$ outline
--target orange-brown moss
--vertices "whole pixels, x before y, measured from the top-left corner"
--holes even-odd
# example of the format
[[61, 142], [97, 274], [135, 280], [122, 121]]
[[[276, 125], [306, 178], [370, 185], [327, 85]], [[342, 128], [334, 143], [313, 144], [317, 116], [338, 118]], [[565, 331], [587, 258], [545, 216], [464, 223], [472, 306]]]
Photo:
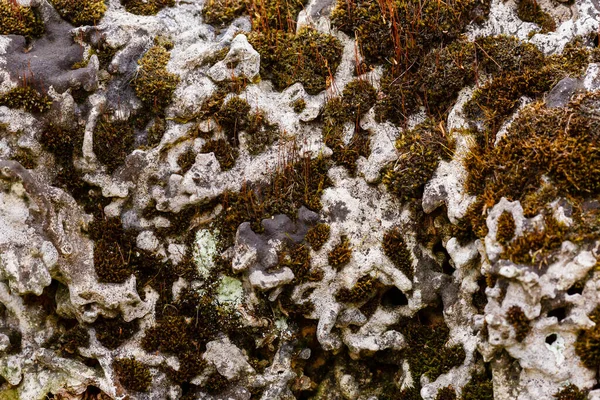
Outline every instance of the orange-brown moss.
[[393, 228], [393, 229], [386, 231], [383, 237], [382, 246], [384, 252], [394, 264], [408, 279], [412, 280], [414, 276], [412, 261], [412, 256], [406, 245], [401, 232], [398, 228]]
[[310, 244], [312, 248], [316, 251], [320, 250], [325, 243], [326, 243], [329, 238], [330, 234], [330, 226], [327, 224], [320, 223], [309, 229], [304, 239]]
[[519, 306], [511, 306], [508, 310], [506, 316], [506, 321], [512, 325], [515, 331], [515, 337], [518, 342], [522, 342], [527, 336], [531, 330], [530, 322], [523, 311]]
[[336, 269], [345, 265], [350, 261], [352, 253], [352, 248], [349, 240], [346, 236], [342, 236], [339, 243], [335, 245], [333, 249], [328, 253], [328, 260], [329, 264]]

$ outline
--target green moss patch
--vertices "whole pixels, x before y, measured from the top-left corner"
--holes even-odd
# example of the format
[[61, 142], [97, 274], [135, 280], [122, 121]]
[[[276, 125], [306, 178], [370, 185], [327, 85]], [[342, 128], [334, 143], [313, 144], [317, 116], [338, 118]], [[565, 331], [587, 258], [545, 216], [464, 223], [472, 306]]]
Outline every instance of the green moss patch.
[[161, 110], [171, 103], [173, 94], [180, 80], [179, 76], [171, 73], [167, 71], [166, 67], [170, 58], [170, 54], [163, 46], [155, 45], [146, 52], [138, 62], [139, 67], [137, 75], [132, 84], [138, 98], [143, 102], [145, 106], [156, 112]]
[[181, 170], [181, 174], [183, 174], [187, 172], [193, 165], [195, 163], [196, 155], [195, 151], [191, 148], [188, 148], [188, 149], [179, 155], [177, 159], [177, 163]]
[[438, 124], [431, 120], [427, 120], [413, 129], [402, 133], [396, 144], [399, 154], [399, 158], [385, 169], [382, 180], [390, 192], [404, 200], [408, 200], [422, 197], [424, 184], [431, 179], [441, 159], [450, 159], [453, 152], [453, 146], [446, 133], [442, 123]]
[[580, 359], [583, 365], [590, 369], [595, 371], [600, 363], [600, 308], [596, 308], [588, 317], [597, 325], [589, 329], [580, 331], [575, 343], [575, 352]]
[[464, 106], [464, 111], [470, 118], [484, 122], [494, 134], [506, 118], [519, 106], [522, 95], [537, 98], [549, 90], [564, 77], [569, 76], [576, 77], [582, 74], [587, 66], [590, 53], [577, 39], [565, 46], [563, 53], [545, 57], [533, 45], [520, 43], [517, 39], [504, 36], [493, 38], [478, 39], [476, 43], [481, 53], [479, 57], [484, 60], [483, 68], [497, 76], [476, 90], [473, 96]]
[[219, 139], [213, 140], [211, 139], [206, 142], [201, 149], [201, 153], [208, 153], [213, 152], [223, 171], [231, 169], [235, 164], [236, 159], [239, 155], [239, 150], [235, 147], [231, 146], [227, 140], [223, 139]]
[[494, 398], [493, 383], [491, 377], [486, 373], [478, 373], [473, 375], [467, 384], [462, 388], [462, 400], [493, 400]]
[[383, 238], [382, 247], [386, 256], [388, 256], [393, 263], [408, 279], [412, 280], [414, 276], [412, 261], [412, 256], [406, 245], [401, 232], [396, 228], [386, 231]]
[[306, 107], [306, 103], [304, 99], [298, 99], [292, 103], [292, 107], [295, 113], [301, 113]]
[[248, 150], [251, 155], [256, 155], [261, 153], [277, 139], [280, 133], [280, 129], [278, 124], [272, 123], [269, 121], [264, 111], [260, 110], [257, 110], [250, 114], [248, 124], [246, 128], [247, 138], [248, 138], [247, 143]]
[[448, 386], [439, 389], [436, 395], [435, 400], [456, 400], [457, 398], [456, 392], [453, 388], [452, 386]]
[[150, 15], [154, 15], [162, 9], [166, 7], [175, 7], [175, 0], [121, 0], [121, 2], [127, 11], [134, 14], [147, 16]]
[[124, 359], [118, 359], [113, 362], [113, 368], [121, 384], [127, 389], [135, 391], [140, 391], [142, 392], [147, 391], [152, 382], [152, 377], [149, 368], [133, 358], [128, 358]]
[[222, 237], [222, 242], [225, 247], [231, 245], [238, 227], [243, 222], [250, 221], [254, 232], [263, 232], [261, 221], [277, 214], [285, 214], [295, 220], [299, 207], [304, 206], [317, 212], [322, 207], [320, 198], [324, 190], [333, 184], [327, 174], [330, 164], [327, 160], [321, 157], [314, 159], [305, 157], [298, 160], [287, 163], [273, 173], [267, 184], [245, 185], [238, 193], [227, 193], [223, 195], [222, 202], [225, 212], [221, 214], [216, 225]]
[[100, 21], [107, 8], [104, 0], [80, 0], [76, 1], [72, 0], [51, 0], [52, 3], [57, 12], [65, 19], [75, 26], [90, 25], [95, 25]]
[[278, 267], [287, 267], [291, 269], [294, 274], [294, 282], [299, 283], [307, 281], [310, 276], [311, 263], [310, 262], [310, 253], [307, 246], [301, 244], [299, 245], [288, 245], [284, 250], [279, 253], [279, 260]]
[[239, 135], [243, 131], [247, 134], [247, 147], [250, 154], [255, 155], [259, 154], [272, 144], [279, 135], [279, 128], [278, 124], [271, 123], [267, 117], [264, 111], [260, 109], [252, 110], [247, 101], [239, 97], [234, 97], [222, 105], [220, 109], [213, 116], [222, 129], [231, 147], [238, 148], [240, 140]]
[[52, 100], [46, 95], [40, 93], [31, 87], [27, 86], [18, 86], [4, 94], [0, 95], [0, 106], [5, 106], [16, 109], [22, 109], [28, 112], [41, 113], [49, 110], [52, 104]]
[[94, 153], [100, 162], [106, 166], [108, 173], [114, 172], [118, 166], [122, 164], [127, 156], [134, 148], [134, 131], [129, 121], [122, 121], [112, 120], [106, 114], [98, 117], [97, 123], [94, 131], [93, 146]]
[[271, 79], [277, 90], [282, 90], [297, 82], [302, 83], [307, 93], [312, 94], [317, 94], [329, 86], [330, 79], [334, 75], [341, 60], [342, 52], [342, 46], [338, 39], [330, 35], [319, 32], [311, 28], [303, 28], [296, 34], [279, 31], [265, 33], [258, 31], [251, 32], [248, 37], [250, 43], [261, 55], [260, 73], [263, 78]]
[[202, 12], [203, 17], [205, 22], [212, 25], [223, 26], [232, 22], [232, 21], [246, 12], [246, 0], [208, 0], [204, 5]]
[[41, 36], [44, 32], [44, 27], [42, 19], [34, 8], [21, 6], [16, 2], [8, 0], [0, 0], [0, 35], [21, 35], [29, 38]]
[[526, 22], [533, 22], [537, 24], [541, 27], [541, 33], [546, 33], [555, 31], [556, 27], [556, 23], [550, 15], [542, 10], [536, 0], [519, 0], [517, 6], [517, 14], [520, 19]]

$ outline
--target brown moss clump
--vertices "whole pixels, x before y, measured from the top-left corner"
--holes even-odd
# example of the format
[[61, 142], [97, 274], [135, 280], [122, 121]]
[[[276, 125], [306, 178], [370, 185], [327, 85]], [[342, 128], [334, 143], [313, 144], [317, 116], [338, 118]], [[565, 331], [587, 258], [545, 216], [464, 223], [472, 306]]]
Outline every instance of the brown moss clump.
[[4, 94], [0, 95], [0, 106], [5, 106], [16, 109], [22, 109], [28, 112], [42, 113], [49, 110], [52, 104], [52, 100], [46, 95], [40, 93], [31, 87], [27, 86], [18, 86]]
[[59, 350], [62, 356], [67, 357], [72, 357], [76, 355], [80, 346], [85, 348], [89, 346], [89, 341], [90, 337], [88, 331], [84, 327], [80, 325], [76, 325], [76, 326], [68, 330], [63, 334], [58, 339]]
[[265, 33], [258, 31], [250, 33], [248, 38], [250, 43], [261, 54], [261, 77], [270, 79], [277, 90], [282, 90], [297, 82], [302, 83], [307, 93], [314, 95], [329, 87], [329, 79], [334, 75], [341, 60], [342, 47], [338, 39], [330, 35], [319, 32], [311, 28], [303, 28], [296, 34], [279, 31]]
[[188, 148], [188, 149], [179, 155], [177, 159], [177, 163], [181, 170], [182, 174], [188, 171], [193, 165], [195, 163], [196, 155], [195, 151], [191, 148]]
[[342, 236], [339, 243], [328, 253], [328, 260], [329, 264], [336, 269], [345, 265], [350, 261], [352, 253], [352, 249], [350, 243], [350, 241], [347, 236]]
[[247, 146], [248, 150], [251, 155], [256, 155], [261, 153], [276, 140], [279, 133], [279, 125], [270, 122], [267, 117], [264, 111], [260, 110], [257, 110], [249, 116], [248, 124], [246, 128], [247, 138]]
[[504, 245], [514, 238], [515, 232], [516, 227], [514, 218], [511, 212], [505, 211], [498, 217], [497, 225], [496, 240], [500, 243]]
[[205, 22], [212, 25], [223, 26], [228, 24], [241, 15], [246, 12], [246, 0], [208, 0], [204, 5], [202, 12], [203, 17]]
[[190, 350], [192, 345], [191, 340], [191, 334], [189, 325], [182, 316], [164, 316], [156, 326], [148, 329], [141, 343], [142, 347], [149, 352], [154, 352], [158, 351], [168, 353], [184, 353]]
[[493, 383], [491, 377], [487, 373], [473, 374], [469, 381], [462, 389], [462, 400], [493, 400], [494, 398]]
[[90, 236], [94, 243], [94, 266], [99, 282], [114, 283], [123, 283], [134, 273], [133, 269], [128, 262], [128, 256], [133, 248], [130, 236], [122, 229], [120, 218], [112, 218], [107, 220], [95, 220], [90, 227]]
[[128, 12], [139, 15], [154, 15], [162, 9], [166, 7], [175, 7], [175, 0], [121, 0], [121, 2], [125, 7]]
[[582, 391], [575, 385], [569, 384], [552, 396], [558, 400], [583, 400], [587, 399], [587, 395]]
[[396, 142], [396, 147], [400, 155], [398, 159], [387, 168], [382, 179], [389, 191], [404, 200], [408, 200], [422, 197], [423, 189], [426, 182], [432, 178], [440, 160], [449, 158], [452, 154], [451, 146], [442, 123], [438, 124], [431, 120], [427, 120], [413, 129], [403, 133]]
[[307, 3], [307, 0], [266, 0], [260, 1], [246, 0], [247, 9], [249, 14], [253, 16], [252, 21], [252, 26], [253, 30], [269, 33], [275, 31], [292, 32], [296, 32], [296, 20], [299, 13]]
[[395, 328], [403, 334], [407, 342], [406, 350], [402, 350], [402, 356], [408, 360], [411, 372], [415, 378], [418, 383], [420, 378], [424, 373], [432, 381], [442, 374], [448, 372], [451, 368], [464, 362], [465, 356], [465, 352], [462, 345], [446, 346], [449, 336], [449, 330], [442, 320], [429, 318], [424, 314], [428, 309], [420, 311], [421, 316], [407, 321], [403, 321]]
[[44, 26], [41, 18], [36, 11], [30, 7], [25, 7], [16, 2], [9, 0], [0, 0], [0, 35], [21, 35], [29, 38], [41, 36], [44, 32]]
[[537, 98], [549, 90], [565, 76], [579, 76], [585, 71], [590, 55], [590, 51], [584, 48], [579, 40], [575, 40], [565, 46], [563, 53], [545, 57], [540, 52], [535, 46], [520, 43], [517, 39], [500, 36], [498, 43], [494, 43], [495, 38], [482, 39], [476, 42], [481, 52], [481, 60], [489, 58], [484, 65], [484, 69], [489, 68], [493, 73], [497, 73], [496, 77], [476, 90], [473, 96], [464, 106], [464, 111], [470, 118], [484, 122], [493, 134], [489, 137], [492, 138], [506, 118], [519, 106], [522, 95]]
[[352, 37], [356, 36], [361, 50], [369, 64], [381, 64], [393, 58], [399, 71], [404, 71], [423, 53], [439, 44], [448, 43], [457, 38], [469, 22], [482, 20], [489, 11], [489, 2], [463, 1], [442, 4], [432, 1], [421, 2], [400, 0], [389, 2], [383, 8], [376, 0], [362, 0], [350, 3], [343, 0], [338, 0], [332, 15], [333, 24]]
[[542, 10], [536, 0], [519, 0], [517, 7], [517, 14], [520, 19], [526, 22], [532, 22], [538, 24], [542, 28], [540, 33], [546, 33], [555, 31], [556, 27], [556, 23], [550, 15]]
[[143, 392], [147, 391], [152, 382], [152, 377], [149, 368], [133, 358], [128, 358], [124, 359], [118, 359], [113, 362], [113, 367], [120, 383], [127, 389], [135, 391], [139, 391]]
[[589, 329], [580, 331], [574, 345], [576, 354], [577, 354], [584, 366], [595, 371], [600, 363], [600, 308], [596, 308], [588, 317], [597, 325]]
[[108, 349], [113, 350], [117, 348], [132, 337], [138, 331], [138, 321], [134, 320], [129, 322], [125, 322], [122, 317], [107, 319], [109, 318], [99, 317], [93, 324], [96, 333], [96, 337], [100, 343]]
[[239, 152], [237, 148], [231, 146], [227, 140], [223, 139], [217, 139], [215, 140], [211, 139], [206, 142], [201, 149], [201, 153], [208, 153], [213, 152], [217, 160], [220, 164], [222, 170], [228, 170], [232, 168], [235, 164], [235, 162], [239, 154]]
[[382, 247], [386, 256], [388, 256], [393, 263], [408, 279], [412, 280], [414, 276], [412, 261], [412, 255], [408, 249], [399, 228], [393, 228], [393, 229], [386, 231], [383, 238]]
[[88, 25], [95, 25], [100, 21], [107, 7], [104, 0], [51, 0], [56, 10], [61, 16], [72, 24], [77, 26]]
[[221, 392], [227, 387], [228, 383], [228, 379], [223, 376], [217, 372], [215, 372], [210, 376], [204, 384], [203, 387], [209, 394], [216, 394]]
[[425, 56], [421, 67], [418, 73], [421, 86], [420, 90], [422, 94], [424, 104], [433, 112], [444, 113], [452, 106], [460, 90], [474, 81], [477, 73], [476, 50], [476, 44], [463, 40], [456, 40], [449, 45], [440, 49], [434, 49]]
[[171, 103], [173, 94], [180, 80], [179, 76], [171, 73], [167, 71], [166, 67], [170, 58], [170, 54], [163, 46], [155, 45], [146, 52], [138, 62], [139, 67], [137, 76], [132, 84], [138, 98], [143, 102], [145, 106], [156, 111], [162, 110]]
[[309, 278], [311, 266], [310, 261], [310, 253], [307, 246], [301, 244], [299, 245], [295, 245], [287, 246], [279, 255], [279, 260], [278, 267], [287, 267], [291, 269], [294, 274], [294, 282], [301, 282], [305, 281]]
[[[369, 132], [363, 130], [359, 124], [361, 116], [365, 113], [374, 105], [376, 98], [376, 91], [368, 82], [360, 79], [355, 79], [346, 86], [340, 98], [333, 98], [326, 103], [322, 116], [323, 124], [323, 137], [325, 144], [333, 150], [332, 158], [336, 164], [346, 167], [351, 176], [356, 175], [357, 161], [360, 156], [366, 157], [370, 156], [370, 139]], [[344, 131], [344, 125], [347, 121], [355, 124], [354, 133], [349, 143], [345, 144], [343, 139]]]
[[361, 303], [367, 300], [372, 297], [376, 290], [378, 285], [377, 284], [378, 280], [368, 275], [360, 278], [356, 283], [351, 289], [341, 288], [335, 295], [336, 299], [341, 302], [350, 303]]
[[248, 117], [252, 108], [247, 101], [239, 97], [233, 97], [223, 105], [215, 116], [216, 121], [220, 125], [231, 145], [237, 147], [239, 144], [239, 132], [243, 130], [248, 124]]
[[544, 217], [544, 228], [526, 232], [521, 236], [517, 237], [511, 244], [502, 254], [502, 258], [506, 258], [516, 263], [544, 266], [548, 265], [552, 259], [551, 255], [551, 251], [558, 248], [567, 237], [568, 227], [560, 223], [550, 215]]
[[94, 132], [93, 147], [94, 153], [100, 162], [106, 166], [108, 173], [114, 172], [118, 166], [122, 164], [127, 156], [134, 149], [134, 129], [128, 121], [123, 121], [111, 120], [108, 115], [103, 115], [98, 118]]
[[[600, 124], [591, 116], [600, 105], [600, 94], [590, 93], [577, 97], [563, 109], [547, 108], [543, 103], [535, 103], [524, 108], [509, 127], [507, 134], [494, 146], [494, 135], [481, 139], [465, 159], [465, 165], [469, 173], [466, 183], [467, 192], [479, 196], [471, 213], [473, 223], [483, 226], [485, 219], [484, 210], [492, 208], [503, 196], [511, 201], [521, 200], [528, 216], [544, 214], [544, 228], [528, 232], [512, 240], [503, 255], [518, 263], [543, 265], [548, 263], [553, 250], [557, 249], [565, 239], [579, 244], [591, 240], [600, 232], [595, 210], [580, 206], [600, 192], [599, 168], [600, 154], [597, 139]], [[567, 228], [551, 217], [552, 210], [547, 207], [551, 201], [560, 197], [567, 199], [573, 210], [574, 225]], [[488, 232], [480, 231], [477, 236], [482, 237]]]
[[435, 398], [435, 400], [456, 400], [457, 398], [456, 392], [452, 386], [448, 386], [439, 389]]
[[36, 157], [28, 150], [23, 149], [19, 148], [16, 152], [11, 158], [16, 161], [20, 163], [24, 168], [29, 169], [34, 169], [37, 165], [36, 161]]
[[328, 224], [320, 223], [309, 229], [304, 239], [310, 244], [312, 248], [316, 251], [320, 250], [329, 238], [330, 234], [330, 227]]
[[[456, 45], [450, 50], [439, 50], [425, 61], [426, 55], [433, 49], [442, 49], [458, 38], [470, 21], [482, 21], [489, 12], [490, 2], [469, 0], [447, 3], [397, 0], [384, 3], [373, 0], [363, 0], [351, 2], [338, 0], [332, 14], [332, 23], [350, 36], [357, 38], [358, 48], [364, 57], [368, 68], [378, 64], [383, 64], [387, 66], [381, 81], [381, 94], [376, 111], [379, 119], [401, 122], [421, 104], [434, 110], [444, 109], [451, 102], [463, 83], [473, 79], [474, 73], [472, 66], [473, 56], [472, 45], [464, 43]], [[449, 89], [448, 93], [443, 93], [443, 89]], [[428, 66], [421, 72], [423, 66]]]
[[247, 221], [251, 222], [252, 229], [256, 232], [262, 232], [263, 228], [261, 221], [277, 214], [285, 214], [294, 220], [297, 216], [298, 210], [302, 205], [314, 211], [320, 210], [322, 206], [320, 199], [324, 190], [333, 184], [327, 174], [331, 164], [327, 159], [320, 157], [313, 159], [306, 156], [300, 158], [292, 158], [274, 172], [267, 183], [261, 184], [243, 185], [240, 191], [236, 193], [224, 193], [223, 202], [224, 211], [219, 218], [216, 225], [221, 233], [223, 246], [231, 246], [239, 224]]
[[148, 146], [155, 146], [159, 144], [163, 136], [166, 131], [166, 119], [159, 117], [155, 117], [155, 118], [147, 132], [147, 142]]
[[301, 113], [306, 107], [306, 103], [304, 99], [301, 98], [296, 100], [292, 103], [292, 107], [295, 113]]
[[507, 322], [511, 324], [515, 330], [515, 337], [518, 342], [522, 342], [526, 338], [529, 333], [531, 329], [530, 322], [523, 311], [520, 307], [515, 305], [510, 307], [507, 312], [506, 317]]

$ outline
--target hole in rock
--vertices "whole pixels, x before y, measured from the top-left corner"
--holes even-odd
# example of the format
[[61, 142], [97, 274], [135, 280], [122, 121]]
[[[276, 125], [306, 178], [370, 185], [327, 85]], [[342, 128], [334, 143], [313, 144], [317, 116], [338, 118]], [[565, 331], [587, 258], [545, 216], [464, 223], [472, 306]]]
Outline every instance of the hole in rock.
[[455, 269], [451, 264], [449, 260], [450, 259], [446, 259], [442, 265], [442, 269], [443, 273], [449, 275], [453, 275]]
[[557, 308], [548, 312], [548, 317], [556, 317], [558, 321], [561, 321], [566, 318], [566, 307], [559, 307], [561, 308]]
[[437, 305], [433, 306], [428, 306], [422, 309], [417, 312], [416, 317], [419, 322], [424, 325], [433, 326], [440, 324], [445, 324], [443, 312], [443, 305], [440, 300]]
[[87, 366], [91, 368], [93, 368], [100, 367], [100, 364], [98, 360], [94, 358], [84, 358], [83, 363]]
[[408, 299], [406, 295], [396, 287], [392, 287], [386, 291], [381, 298], [381, 302], [383, 306], [390, 307], [399, 306], [403, 306], [408, 304]]
[[583, 289], [583, 285], [581, 285], [577, 283], [576, 283], [568, 289], [567, 292], [570, 295], [578, 294], [582, 294]]
[[451, 275], [454, 273], [455, 269], [451, 264], [450, 261], [450, 257], [446, 250], [440, 241], [436, 243], [432, 249], [433, 253], [435, 254], [442, 253], [444, 256], [444, 260], [442, 264], [442, 271], [444, 274]]
[[555, 334], [551, 334], [546, 337], [545, 342], [550, 345], [552, 345], [557, 339], [557, 335]]

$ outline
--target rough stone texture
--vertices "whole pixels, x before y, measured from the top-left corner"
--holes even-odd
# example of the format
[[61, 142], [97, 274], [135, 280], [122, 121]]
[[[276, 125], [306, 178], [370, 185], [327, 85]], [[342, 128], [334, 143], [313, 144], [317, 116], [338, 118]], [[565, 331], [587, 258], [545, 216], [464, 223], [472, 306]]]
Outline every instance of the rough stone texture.
[[[123, 399], [370, 399], [437, 398], [440, 389], [452, 387], [461, 398], [476, 375], [493, 383], [493, 399], [548, 400], [570, 383], [592, 400], [600, 398], [597, 371], [583, 364], [575, 347], [582, 331], [595, 329], [600, 286], [598, 229], [591, 221], [588, 241], [562, 240], [553, 249], [553, 259], [543, 267], [512, 262], [505, 254], [508, 244], [497, 239], [502, 214], [513, 216], [514, 242], [544, 227], [544, 214], [527, 215], [523, 199], [504, 197], [483, 207], [483, 234], [459, 232], [477, 197], [468, 191], [466, 161], [476, 144], [472, 129], [479, 127], [462, 107], [494, 76], [483, 72], [459, 91], [452, 106], [435, 116], [424, 102], [400, 124], [379, 119], [378, 104], [389, 96], [383, 78], [398, 60], [389, 56], [381, 65], [366, 66], [360, 42], [332, 25], [334, 0], [309, 0], [297, 14], [286, 18], [290, 34], [308, 26], [338, 39], [343, 52], [338, 69], [329, 71], [328, 86], [319, 94], [309, 95], [298, 81], [278, 93], [261, 68], [263, 55], [251, 45], [256, 21], [267, 24], [256, 9], [218, 27], [204, 23], [204, 1], [178, 1], [150, 16], [129, 14], [119, 0], [107, 0], [108, 9], [96, 26], [73, 27], [58, 16], [50, 1], [18, 1], [35, 7], [44, 22], [46, 34], [32, 39], [14, 35], [0, 36], [0, 97], [25, 82], [52, 99], [51, 111], [34, 114], [0, 105], [0, 399], [81, 399], [100, 398]], [[542, 34], [537, 24], [518, 19], [515, 2], [492, 0], [489, 16], [466, 26], [464, 40], [505, 34], [536, 46], [545, 56], [558, 55], [578, 36], [591, 55], [581, 76], [563, 76], [538, 97], [521, 95], [489, 141], [491, 147], [501, 145], [518, 115], [532, 105], [561, 111], [577, 96], [600, 89], [598, 54], [591, 51], [599, 27], [600, 7], [593, 0], [578, 0], [573, 4], [544, 0], [538, 4], [558, 22], [556, 31]], [[415, 199], [394, 196], [382, 176], [405, 156], [396, 144], [429, 118], [436, 118], [452, 154], [440, 160]], [[132, 85], [140, 73], [139, 59], [153, 46], [162, 46], [170, 52], [166, 71], [180, 77], [171, 102], [162, 110], [140, 101]], [[377, 104], [340, 123], [342, 151], [324, 137], [324, 106], [357, 78], [374, 85]], [[101, 163], [94, 146], [100, 124], [123, 122], [133, 128], [133, 147], [113, 172]], [[258, 113], [278, 128], [274, 138], [260, 155], [248, 152], [256, 131], [237, 130], [237, 123]], [[147, 367], [152, 381], [146, 393], [131, 391], [112, 363], [130, 357]], [[547, 200], [549, 213], [568, 231], [577, 224], [568, 192]], [[308, 250], [310, 275], [300, 277], [281, 261], [282, 252], [296, 245]], [[77, 146], [70, 152], [50, 151], [43, 138], [50, 126], [59, 126]], [[226, 125], [220, 103], [238, 97], [248, 102], [251, 112], [236, 116], [233, 131]], [[118, 222], [109, 235], [116, 252], [101, 253], [94, 226], [114, 219]], [[112, 268], [127, 266], [126, 279], [103, 279], [94, 260], [112, 256]], [[366, 134], [368, 154], [357, 154], [353, 172], [343, 157], [359, 133]], [[307, 239], [321, 223], [328, 226], [321, 248], [313, 247]], [[415, 324], [444, 339], [432, 351], [423, 334], [414, 335]], [[510, 314], [518, 306], [527, 325], [522, 338]], [[386, 233], [397, 232], [403, 248], [386, 249]], [[429, 354], [424, 364], [440, 373], [415, 373], [420, 354]], [[224, 168], [221, 151], [237, 152], [232, 168]], [[591, 213], [599, 206], [597, 193], [581, 204]], [[450, 361], [435, 358], [458, 347], [461, 355]], [[342, 242], [348, 245], [343, 263], [334, 262]], [[397, 266], [396, 255], [404, 255], [411, 274]], [[310, 170], [311, 161], [325, 160], [324, 171]], [[221, 139], [221, 147], [205, 152], [205, 144]], [[407, 96], [420, 96], [426, 88], [416, 86]], [[115, 148], [124, 134], [121, 130], [113, 139]], [[409, 152], [420, 153], [419, 140]], [[150, 140], [162, 126], [164, 133]]]

